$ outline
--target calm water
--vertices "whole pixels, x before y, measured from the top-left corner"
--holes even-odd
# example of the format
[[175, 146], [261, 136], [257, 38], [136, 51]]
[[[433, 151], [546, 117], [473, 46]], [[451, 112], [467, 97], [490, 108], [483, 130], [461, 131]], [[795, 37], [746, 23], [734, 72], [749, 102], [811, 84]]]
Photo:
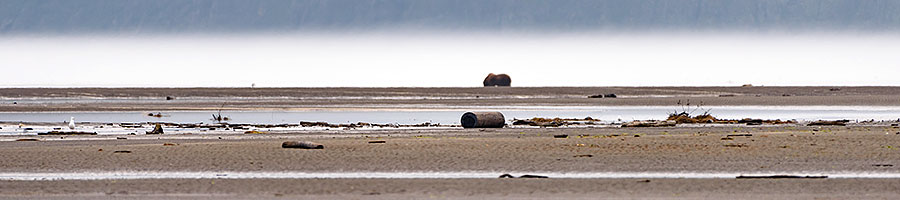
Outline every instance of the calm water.
[[[333, 123], [353, 123], [357, 122], [414, 124], [426, 122], [445, 124], [458, 124], [462, 114], [467, 111], [501, 111], [507, 119], [541, 117], [581, 118], [590, 117], [607, 121], [615, 121], [619, 119], [626, 121], [634, 120], [663, 119], [670, 113], [681, 108], [658, 106], [633, 106], [599, 107], [589, 106], [577, 107], [525, 107], [490, 107], [463, 109], [425, 110], [413, 110], [373, 111], [369, 110], [283, 111], [231, 111], [221, 113], [231, 118], [231, 123], [263, 123], [267, 124], [286, 123], [297, 123], [301, 121], [317, 121]], [[759, 118], [763, 119], [830, 120], [842, 119], [857, 120], [897, 120], [900, 116], [900, 107], [842, 106], [724, 106], [722, 107], [708, 107], [714, 116], [725, 119]], [[147, 116], [146, 112], [0, 112], [0, 121], [49, 122], [63, 122], [74, 116], [77, 122], [142, 122], [211, 123], [211, 115], [217, 113], [213, 111], [179, 111], [175, 112], [161, 112], [167, 116], [160, 118]], [[696, 111], [696, 115], [703, 111]]]

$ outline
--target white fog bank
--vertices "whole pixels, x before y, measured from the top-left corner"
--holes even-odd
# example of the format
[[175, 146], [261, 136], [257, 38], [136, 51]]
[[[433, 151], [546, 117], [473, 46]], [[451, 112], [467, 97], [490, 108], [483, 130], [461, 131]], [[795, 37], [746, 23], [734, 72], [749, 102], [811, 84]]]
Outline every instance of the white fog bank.
[[452, 36], [430, 35], [388, 36], [261, 35], [239, 36], [163, 36], [118, 38], [90, 37], [0, 37], [0, 87], [248, 87], [253, 84], [262, 87], [478, 87], [487, 73], [506, 73], [511, 75], [514, 86], [735, 86], [743, 84], [778, 86], [811, 85], [900, 85], [900, 36], [828, 35], [790, 36], [728, 35], [605, 35], [567, 35], [513, 36], [468, 35]]

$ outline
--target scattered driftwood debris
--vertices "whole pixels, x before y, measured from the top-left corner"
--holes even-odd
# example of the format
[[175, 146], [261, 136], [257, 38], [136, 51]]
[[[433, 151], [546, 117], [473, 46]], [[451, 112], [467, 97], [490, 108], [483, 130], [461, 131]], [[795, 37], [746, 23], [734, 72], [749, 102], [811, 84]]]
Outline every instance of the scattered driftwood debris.
[[727, 137], [750, 137], [754, 135], [751, 134], [729, 134], [731, 135], [727, 135]]
[[677, 122], [668, 120], [664, 121], [656, 120], [638, 120], [634, 121], [622, 124], [622, 127], [672, 127], [676, 126]]
[[156, 124], [154, 129], [150, 131], [146, 132], [146, 134], [163, 134], [164, 132], [162, 126], [160, 124]]
[[809, 126], [846, 126], [846, 124], [850, 121], [848, 120], [837, 120], [833, 121], [819, 120], [820, 121], [811, 122], [806, 125]]
[[710, 114], [706, 113], [700, 115], [692, 116], [687, 113], [683, 112], [676, 114], [670, 114], [666, 121], [674, 121], [679, 124], [735, 124], [758, 125], [769, 124], [773, 125], [788, 124], [796, 124], [797, 122], [793, 120], [784, 121], [779, 119], [780, 120], [771, 120], [755, 119], [747, 118], [739, 120], [727, 119], [718, 119]]
[[515, 119], [512, 125], [524, 125], [533, 126], [550, 127], [554, 127], [572, 125], [587, 125], [600, 124], [601, 120], [596, 120], [590, 117], [585, 118], [581, 119], [571, 118], [542, 118], [536, 117], [531, 119]]
[[549, 178], [548, 176], [534, 175], [524, 175], [517, 177], [513, 176], [509, 174], [504, 174], [498, 177], [501, 178]]
[[97, 133], [95, 132], [74, 131], [49, 131], [51, 132], [38, 133], [38, 135], [97, 135]]
[[374, 141], [368, 141], [368, 143], [373, 144], [383, 144], [387, 142], [383, 140], [376, 140]]
[[114, 153], [132, 153], [132, 151], [124, 150], [121, 150], [117, 151], [112, 152]]
[[[796, 124], [797, 122], [793, 120], [784, 121], [780, 120], [769, 120], [745, 118], [740, 120], [728, 119], [718, 119], [710, 114], [711, 109], [705, 109], [702, 107], [703, 103], [693, 104], [689, 100], [683, 101], [679, 100], [676, 104], [683, 107], [681, 112], [676, 111], [669, 114], [666, 121], [673, 121], [678, 124], [739, 124], [754, 125], [771, 124], [775, 125], [782, 124]], [[704, 111], [700, 114], [696, 115], [692, 114], [699, 111]]]
[[726, 147], [730, 147], [739, 148], [748, 147], [748, 145], [744, 144], [724, 144], [726, 145], [722, 145]]
[[895, 165], [891, 164], [874, 164], [871, 166], [878, 167], [892, 167]]
[[144, 126], [140, 123], [119, 123], [119, 127], [120, 126], [124, 128], [141, 128]]
[[21, 139], [17, 139], [16, 141], [30, 141], [28, 142], [40, 141], [39, 139], [31, 138], [25, 138]]
[[282, 143], [282, 148], [292, 148], [311, 149], [324, 149], [324, 145], [317, 143], [305, 141], [287, 141]]
[[587, 97], [589, 98], [617, 98], [617, 95], [615, 94], [595, 94], [597, 95], [591, 95]]
[[561, 134], [557, 135], [553, 135], [554, 138], [568, 138], [568, 135], [566, 134]]
[[574, 157], [593, 157], [593, 155], [589, 154], [582, 154], [573, 156]]
[[810, 176], [790, 175], [763, 175], [759, 176], [751, 175], [742, 175], [735, 177], [738, 179], [821, 179], [828, 178], [828, 176]]

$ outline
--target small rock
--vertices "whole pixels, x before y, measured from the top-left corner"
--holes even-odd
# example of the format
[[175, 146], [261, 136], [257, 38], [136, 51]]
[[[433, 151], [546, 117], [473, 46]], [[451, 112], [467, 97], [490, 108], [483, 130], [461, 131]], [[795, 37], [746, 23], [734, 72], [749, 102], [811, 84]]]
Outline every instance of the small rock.
[[324, 145], [312, 142], [304, 141], [287, 141], [282, 144], [282, 148], [292, 148], [311, 149], [324, 149]]
[[515, 177], [509, 174], [502, 174], [504, 175], [500, 175], [499, 178], [515, 178]]

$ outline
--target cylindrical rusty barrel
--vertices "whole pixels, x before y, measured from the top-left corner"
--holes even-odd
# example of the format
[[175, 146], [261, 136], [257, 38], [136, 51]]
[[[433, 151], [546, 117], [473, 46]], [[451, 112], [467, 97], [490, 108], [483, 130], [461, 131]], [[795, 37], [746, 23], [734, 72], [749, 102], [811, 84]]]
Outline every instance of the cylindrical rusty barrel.
[[505, 119], [502, 113], [498, 112], [468, 112], [463, 114], [461, 118], [461, 123], [464, 128], [500, 128], [504, 127], [505, 123]]

